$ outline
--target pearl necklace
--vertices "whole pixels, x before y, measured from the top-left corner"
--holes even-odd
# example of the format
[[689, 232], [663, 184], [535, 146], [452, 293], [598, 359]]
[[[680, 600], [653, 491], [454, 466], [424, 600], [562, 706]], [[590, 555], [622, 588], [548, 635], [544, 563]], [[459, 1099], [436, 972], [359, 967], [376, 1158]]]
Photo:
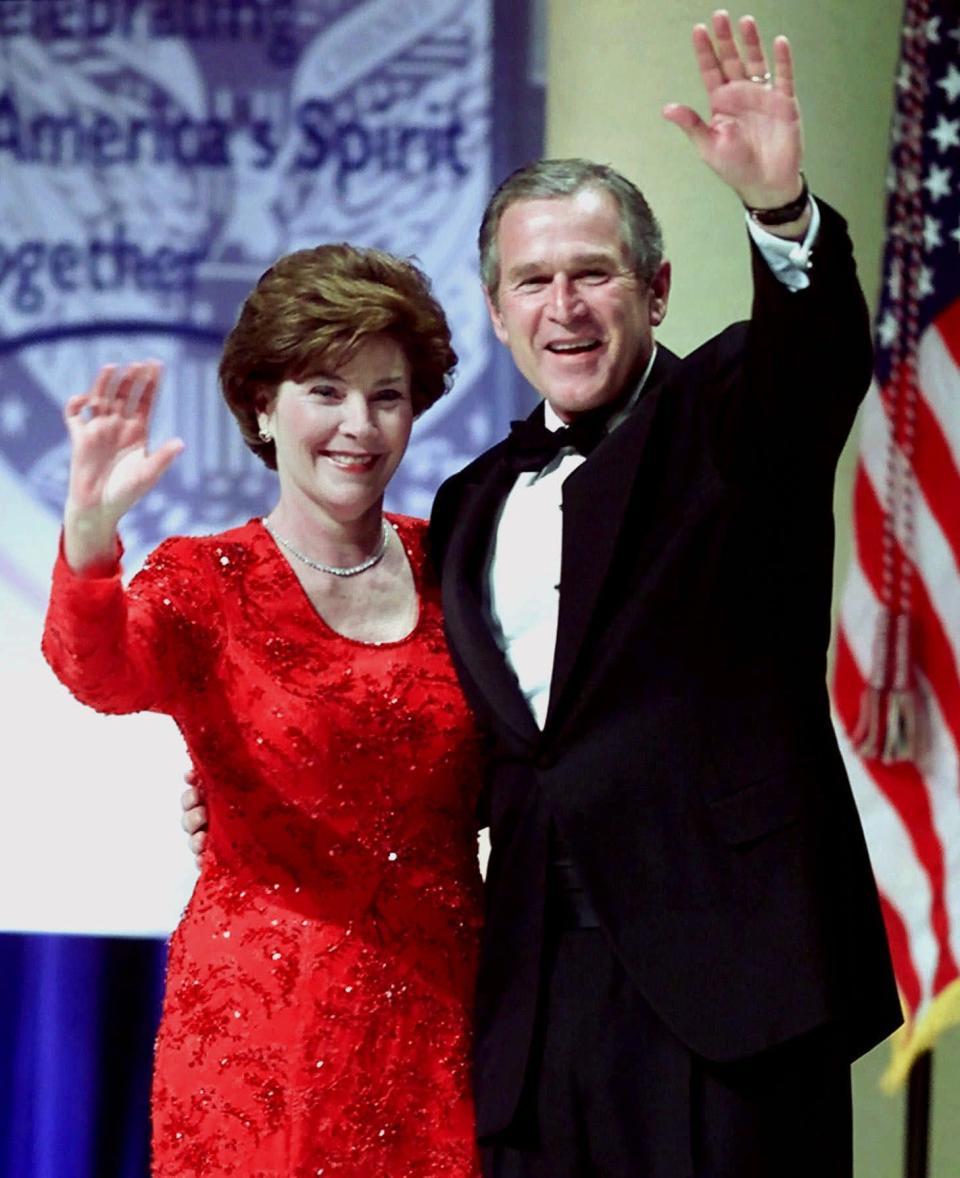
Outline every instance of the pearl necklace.
[[264, 527], [277, 543], [287, 550], [296, 558], [311, 568], [321, 572], [339, 577], [351, 577], [365, 572], [380, 562], [387, 549], [390, 533], [387, 520], [383, 518], [380, 544], [374, 553], [358, 565], [347, 567], [330, 566], [316, 561], [302, 553], [288, 540], [277, 533], [266, 517], [261, 520]]

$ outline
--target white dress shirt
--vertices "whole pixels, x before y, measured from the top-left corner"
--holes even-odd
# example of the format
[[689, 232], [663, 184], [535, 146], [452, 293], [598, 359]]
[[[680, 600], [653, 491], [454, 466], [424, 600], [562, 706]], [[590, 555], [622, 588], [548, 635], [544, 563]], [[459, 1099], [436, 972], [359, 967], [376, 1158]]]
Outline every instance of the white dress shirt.
[[[565, 479], [587, 459], [573, 447], [564, 447], [541, 472], [521, 472], [503, 503], [493, 530], [487, 556], [484, 589], [486, 615], [494, 638], [513, 672], [538, 726], [542, 729], [547, 714], [558, 624], [562, 546], [562, 486]], [[803, 242], [794, 242], [768, 233], [748, 217], [749, 230], [775, 277], [793, 291], [809, 286], [810, 253], [819, 227], [819, 212], [813, 200], [811, 224]], [[656, 355], [656, 348], [629, 402], [607, 424], [608, 433], [625, 419], [643, 391]], [[548, 403], [544, 405], [544, 423], [553, 431], [565, 425]]]

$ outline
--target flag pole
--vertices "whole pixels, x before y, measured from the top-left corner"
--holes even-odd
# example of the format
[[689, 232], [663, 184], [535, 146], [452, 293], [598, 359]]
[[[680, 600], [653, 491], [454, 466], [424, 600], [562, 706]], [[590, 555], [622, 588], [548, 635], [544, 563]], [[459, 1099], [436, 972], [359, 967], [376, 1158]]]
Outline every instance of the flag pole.
[[928, 1050], [918, 1055], [910, 1068], [907, 1097], [907, 1116], [905, 1150], [905, 1178], [928, 1178], [928, 1156], [932, 1078], [932, 1052]]

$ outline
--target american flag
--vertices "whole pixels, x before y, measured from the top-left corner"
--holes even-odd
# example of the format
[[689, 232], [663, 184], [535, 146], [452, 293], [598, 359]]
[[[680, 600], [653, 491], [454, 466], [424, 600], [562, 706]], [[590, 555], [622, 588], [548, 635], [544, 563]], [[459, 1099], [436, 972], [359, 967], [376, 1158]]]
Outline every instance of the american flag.
[[875, 380], [862, 411], [860, 449], [853, 496], [855, 552], [842, 604], [833, 686], [836, 725], [870, 848], [907, 1023], [896, 1039], [886, 1082], [893, 1088], [906, 1076], [914, 1059], [947, 1027], [960, 1022], [960, 540], [960, 4], [955, 0], [907, 0], [895, 88], [883, 285], [875, 328]]

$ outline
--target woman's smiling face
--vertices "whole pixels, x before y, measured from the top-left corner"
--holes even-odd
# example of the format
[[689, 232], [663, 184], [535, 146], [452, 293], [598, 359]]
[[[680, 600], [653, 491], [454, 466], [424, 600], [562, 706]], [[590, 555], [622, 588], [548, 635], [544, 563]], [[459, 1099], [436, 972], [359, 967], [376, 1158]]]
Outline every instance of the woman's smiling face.
[[349, 360], [332, 370], [321, 369], [305, 380], [283, 380], [270, 407], [259, 414], [259, 426], [274, 438], [282, 498], [311, 502], [332, 518], [345, 522], [381, 506], [384, 492], [406, 449], [413, 424], [409, 361], [400, 345], [388, 335], [367, 336]]

